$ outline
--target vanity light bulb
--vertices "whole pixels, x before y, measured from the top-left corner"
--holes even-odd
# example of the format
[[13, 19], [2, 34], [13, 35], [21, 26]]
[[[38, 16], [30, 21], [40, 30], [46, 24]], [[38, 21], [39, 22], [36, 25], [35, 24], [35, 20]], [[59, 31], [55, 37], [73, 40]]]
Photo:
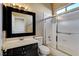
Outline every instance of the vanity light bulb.
[[25, 7], [26, 11], [28, 8], [29, 7]]
[[23, 6], [19, 5], [18, 4], [19, 8]]
[[13, 3], [13, 6], [17, 4]]

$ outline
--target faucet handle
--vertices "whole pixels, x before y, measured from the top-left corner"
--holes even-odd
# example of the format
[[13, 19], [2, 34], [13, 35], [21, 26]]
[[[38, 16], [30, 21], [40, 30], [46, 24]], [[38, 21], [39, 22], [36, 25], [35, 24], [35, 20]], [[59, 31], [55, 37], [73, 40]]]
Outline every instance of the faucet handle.
[[48, 36], [49, 40], [50, 42], [51, 40], [51, 36]]

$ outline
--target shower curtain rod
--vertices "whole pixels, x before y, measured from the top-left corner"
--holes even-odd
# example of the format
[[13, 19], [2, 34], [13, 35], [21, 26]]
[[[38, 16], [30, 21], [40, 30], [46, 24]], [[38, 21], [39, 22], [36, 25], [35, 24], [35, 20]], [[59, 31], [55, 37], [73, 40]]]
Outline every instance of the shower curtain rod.
[[35, 22], [38, 22], [45, 21], [55, 17], [57, 16], [51, 16], [49, 17], [48, 17], [44, 19], [42, 19], [38, 21]]

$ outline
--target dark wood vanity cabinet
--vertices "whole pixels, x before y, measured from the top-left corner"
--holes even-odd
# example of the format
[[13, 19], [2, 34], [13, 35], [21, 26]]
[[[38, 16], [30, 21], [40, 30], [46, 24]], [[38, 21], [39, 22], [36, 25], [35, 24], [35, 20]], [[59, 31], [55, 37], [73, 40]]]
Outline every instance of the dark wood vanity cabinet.
[[3, 56], [38, 56], [38, 45], [39, 44], [36, 43], [32, 44], [24, 46], [14, 48], [10, 49], [9, 49], [6, 51], [3, 50]]

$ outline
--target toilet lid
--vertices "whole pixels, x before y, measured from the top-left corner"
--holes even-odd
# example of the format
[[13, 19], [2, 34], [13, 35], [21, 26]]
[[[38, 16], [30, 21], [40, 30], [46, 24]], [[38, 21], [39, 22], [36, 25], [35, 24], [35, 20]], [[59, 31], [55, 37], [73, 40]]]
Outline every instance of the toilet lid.
[[46, 46], [42, 45], [38, 47], [40, 48], [39, 49], [43, 51], [49, 51], [49, 48]]

